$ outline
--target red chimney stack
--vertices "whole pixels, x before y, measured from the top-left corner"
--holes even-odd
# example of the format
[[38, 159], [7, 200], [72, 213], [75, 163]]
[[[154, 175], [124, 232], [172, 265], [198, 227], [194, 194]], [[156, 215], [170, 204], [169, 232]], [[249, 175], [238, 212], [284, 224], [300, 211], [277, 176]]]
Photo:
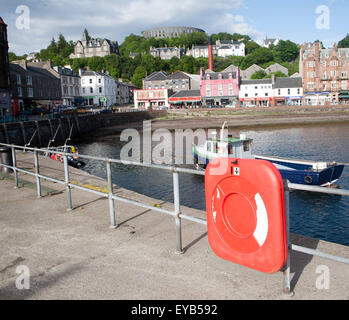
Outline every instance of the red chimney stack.
[[208, 54], [209, 70], [214, 71], [213, 68], [213, 53], [212, 40], [210, 35], [209, 39]]

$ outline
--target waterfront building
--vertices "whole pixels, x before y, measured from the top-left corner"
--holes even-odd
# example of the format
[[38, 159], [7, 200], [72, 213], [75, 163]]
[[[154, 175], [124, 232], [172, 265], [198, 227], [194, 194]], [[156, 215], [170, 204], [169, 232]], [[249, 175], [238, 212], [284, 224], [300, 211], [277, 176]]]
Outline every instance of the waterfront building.
[[200, 90], [184, 90], [174, 93], [171, 97], [170, 95], [169, 100], [170, 108], [177, 109], [185, 108], [186, 109], [198, 108], [201, 107], [201, 101]]
[[216, 72], [200, 70], [200, 90], [202, 102], [203, 106], [217, 105], [221, 105], [236, 104], [239, 98], [239, 92], [240, 72], [239, 68], [233, 66], [230, 68], [235, 70], [234, 71], [226, 72]]
[[305, 104], [308, 105], [325, 105], [343, 103], [349, 103], [349, 48], [338, 48], [335, 42], [333, 48], [324, 49], [320, 42], [302, 44], [300, 51], [300, 73], [303, 79], [303, 85]]
[[10, 77], [11, 99], [13, 115], [16, 115], [20, 113], [25, 109], [37, 106], [44, 106], [50, 109], [56, 106], [60, 106], [62, 102], [61, 84], [60, 79], [44, 68], [30, 64], [25, 60], [21, 60], [17, 61], [13, 61], [10, 65]]
[[189, 74], [181, 71], [177, 71], [169, 75], [165, 72], [161, 71], [157, 71], [146, 77], [143, 81], [143, 89], [166, 89], [164, 88], [170, 89], [175, 92], [185, 90], [200, 89], [200, 75], [195, 75]]
[[10, 90], [9, 71], [9, 67], [8, 48], [9, 50], [7, 35], [7, 26], [0, 16], [0, 119], [5, 116], [11, 116], [10, 99], [10, 95], [9, 88]]
[[273, 79], [260, 79], [256, 80], [242, 80], [240, 84], [239, 97], [239, 101], [241, 106], [257, 106], [257, 107], [261, 106], [270, 107], [273, 103]]
[[64, 106], [71, 106], [77, 103], [82, 103], [81, 96], [81, 83], [79, 74], [70, 68], [57, 66], [54, 66], [50, 60], [45, 62], [28, 62], [27, 65], [45, 69], [49, 71], [55, 77], [60, 80], [61, 86], [62, 102]]
[[168, 99], [173, 93], [173, 91], [172, 90], [164, 89], [141, 89], [137, 90], [134, 90], [134, 105], [135, 109], [140, 109], [149, 110], [147, 109], [169, 108], [169, 104]]
[[155, 58], [159, 56], [161, 60], [169, 60], [173, 57], [176, 57], [180, 59], [185, 53], [185, 48], [179, 47], [168, 47], [166, 46], [162, 48], [156, 48], [150, 47], [149, 53]]
[[132, 84], [123, 82], [120, 78], [118, 82], [117, 80], [115, 83], [116, 92], [115, 90], [116, 96], [116, 104], [119, 105], [124, 105], [133, 103], [133, 91], [136, 87]]
[[270, 79], [242, 80], [240, 84], [239, 97], [240, 105], [245, 106], [268, 107], [278, 105], [302, 105], [303, 97], [302, 78], [293, 78], [289, 77], [285, 78], [276, 78], [273, 74]]
[[107, 55], [114, 54], [119, 54], [119, 47], [117, 41], [111, 41], [107, 39], [103, 38], [90, 38], [85, 30], [83, 34], [82, 39], [76, 42], [74, 48], [74, 53], [69, 56], [70, 59], [77, 58], [84, 58], [96, 56], [103, 57]]
[[275, 83], [273, 88], [274, 104], [277, 105], [292, 105], [301, 106], [303, 103], [303, 86], [301, 77], [293, 77], [281, 78], [275, 78]]
[[201, 32], [205, 33], [205, 31], [201, 29], [192, 27], [178, 26], [172, 26], [174, 27], [168, 26], [170, 27], [163, 27], [153, 28], [143, 31], [142, 34], [144, 38], [148, 39], [153, 37], [158, 39], [165, 38], [171, 38], [180, 37], [181, 34], [187, 34], [195, 32]]
[[108, 107], [112, 106], [116, 104], [116, 84], [114, 78], [106, 74], [100, 72], [79, 70], [79, 74], [81, 78], [81, 94], [85, 105], [90, 106]]

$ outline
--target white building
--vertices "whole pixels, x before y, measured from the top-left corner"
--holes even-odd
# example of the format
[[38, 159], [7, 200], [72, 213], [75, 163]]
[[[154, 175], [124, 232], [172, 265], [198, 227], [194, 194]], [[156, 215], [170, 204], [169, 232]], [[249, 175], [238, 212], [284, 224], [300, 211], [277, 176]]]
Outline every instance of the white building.
[[116, 84], [114, 78], [106, 74], [98, 72], [92, 71], [80, 71], [81, 81], [81, 87], [82, 91], [81, 94], [86, 106], [87, 105], [92, 106], [92, 105], [104, 107], [108, 107], [112, 106], [116, 104]]
[[273, 38], [267, 38], [267, 35], [263, 40], [263, 47], [269, 48], [270, 45], [274, 45], [275, 46], [280, 42], [280, 38], [279, 37], [275, 39]]
[[240, 84], [239, 97], [240, 104], [243, 106], [263, 106], [288, 105], [302, 105], [303, 97], [302, 78], [290, 78], [292, 77], [278, 78], [274, 76], [270, 79], [242, 80]]
[[303, 104], [303, 94], [302, 77], [289, 77], [287, 78], [276, 78], [274, 86], [274, 95], [275, 105], [297, 105], [299, 106]]
[[240, 84], [239, 97], [240, 105], [245, 106], [267, 106], [267, 107], [272, 105], [274, 93], [272, 79], [259, 79], [257, 80], [242, 80]]
[[238, 56], [245, 56], [245, 45], [243, 42], [235, 41], [223, 41], [217, 40], [216, 43], [217, 53], [218, 57]]

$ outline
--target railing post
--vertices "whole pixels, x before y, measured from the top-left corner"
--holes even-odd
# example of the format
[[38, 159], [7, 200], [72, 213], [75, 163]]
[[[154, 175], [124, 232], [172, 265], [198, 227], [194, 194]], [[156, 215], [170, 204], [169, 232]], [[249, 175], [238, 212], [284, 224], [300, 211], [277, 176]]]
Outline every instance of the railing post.
[[284, 279], [283, 288], [283, 293], [282, 291], [283, 296], [287, 297], [291, 297], [295, 294], [294, 293], [291, 289], [290, 278], [290, 252], [291, 248], [290, 237], [290, 224], [289, 213], [290, 215], [289, 206], [289, 193], [288, 180], [284, 180], [284, 187], [285, 209], [286, 226], [287, 238], [287, 258], [286, 267], [284, 271], [283, 272]]
[[106, 160], [107, 173], [108, 193], [109, 204], [110, 222], [110, 228], [112, 229], [116, 229], [117, 227], [115, 216], [115, 210], [114, 199], [112, 198], [113, 194], [113, 189], [112, 176], [111, 165], [110, 161]]
[[11, 147], [12, 153], [12, 157], [13, 169], [15, 180], [15, 187], [13, 188], [18, 189], [18, 173], [16, 169], [17, 164], [16, 161], [16, 152], [14, 147]]
[[63, 157], [64, 161], [64, 167], [65, 177], [66, 189], [68, 201], [68, 209], [66, 210], [70, 211], [73, 210], [72, 204], [71, 189], [69, 185], [70, 181], [69, 169], [68, 162], [68, 158], [65, 154]]
[[178, 173], [174, 168], [173, 173], [173, 181], [174, 201], [174, 212], [176, 215], [175, 219], [176, 231], [176, 248], [175, 252], [176, 254], [180, 254], [184, 253], [183, 249], [182, 248], [182, 234], [181, 225], [180, 210], [180, 206], [179, 185], [179, 177]]
[[35, 172], [37, 188], [37, 197], [40, 198], [41, 196], [41, 186], [40, 177], [38, 175], [40, 174], [39, 165], [38, 151], [36, 149], [34, 152], [35, 168]]

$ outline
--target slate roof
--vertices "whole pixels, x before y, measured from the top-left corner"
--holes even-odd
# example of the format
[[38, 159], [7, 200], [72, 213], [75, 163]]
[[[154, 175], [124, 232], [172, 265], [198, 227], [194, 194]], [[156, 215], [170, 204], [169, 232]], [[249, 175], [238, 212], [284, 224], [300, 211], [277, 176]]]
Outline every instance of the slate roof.
[[297, 88], [302, 87], [302, 79], [301, 77], [295, 78], [297, 77], [291, 78], [292, 77], [288, 77], [286, 78], [276, 78], [274, 88]]
[[200, 96], [200, 90], [181, 90], [183, 91], [179, 91], [172, 95], [170, 98], [179, 97], [196, 97]]
[[255, 85], [264, 84], [272, 84], [272, 79], [258, 79], [254, 80], [242, 80], [240, 84], [243, 85], [252, 85], [257, 84]]
[[173, 73], [166, 78], [168, 79], [189, 79], [190, 77], [188, 75], [181, 71], [177, 71]]
[[[232, 74], [232, 78], [235, 79], [236, 79], [236, 72], [212, 72], [207, 74], [211, 75], [209, 80], [218, 80], [219, 78], [219, 74], [223, 75], [222, 76], [222, 79], [229, 79], [229, 74]], [[206, 78], [206, 74], [203, 75], [203, 80], [207, 80]]]
[[157, 71], [155, 72], [154, 72], [150, 75], [145, 78], [145, 81], [153, 81], [166, 80], [168, 75], [163, 71]]

